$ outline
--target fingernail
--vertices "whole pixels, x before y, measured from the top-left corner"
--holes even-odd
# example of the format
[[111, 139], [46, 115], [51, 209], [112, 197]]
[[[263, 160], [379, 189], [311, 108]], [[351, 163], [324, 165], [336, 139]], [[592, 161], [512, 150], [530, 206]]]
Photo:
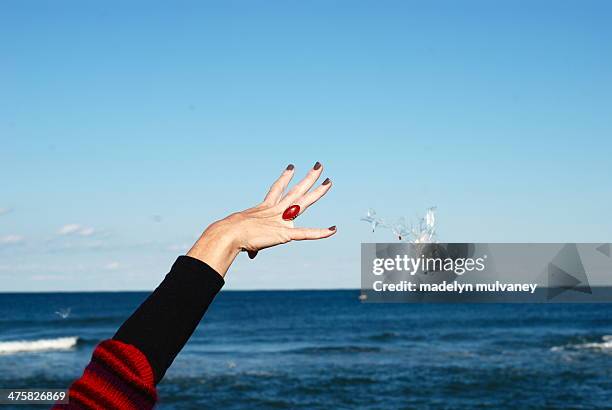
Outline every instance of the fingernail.
[[294, 165], [293, 164], [289, 164], [286, 168], [286, 170], [292, 170], [294, 169]]
[[330, 231], [336, 231], [336, 227], [335, 225], [328, 228]]
[[328, 178], [326, 178], [322, 184], [322, 185], [326, 185], [330, 183], [332, 181]]
[[314, 166], [313, 169], [315, 170], [319, 170], [317, 169], [321, 168], [321, 163], [317, 161]]

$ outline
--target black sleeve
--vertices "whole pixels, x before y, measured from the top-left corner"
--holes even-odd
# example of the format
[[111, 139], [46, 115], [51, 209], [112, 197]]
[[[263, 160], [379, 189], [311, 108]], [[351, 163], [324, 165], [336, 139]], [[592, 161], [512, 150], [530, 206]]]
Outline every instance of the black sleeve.
[[161, 380], [176, 356], [191, 336], [207, 309], [209, 305], [224, 284], [224, 280], [215, 270], [205, 263], [197, 259], [186, 256], [180, 256], [162, 282], [157, 288], [121, 326], [113, 338], [136, 347], [146, 356], [153, 369], [156, 384]]

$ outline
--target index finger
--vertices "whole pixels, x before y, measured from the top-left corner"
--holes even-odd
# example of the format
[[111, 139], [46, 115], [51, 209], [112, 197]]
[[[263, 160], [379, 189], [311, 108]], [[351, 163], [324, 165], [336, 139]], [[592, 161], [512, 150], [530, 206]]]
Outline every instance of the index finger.
[[320, 176], [323, 170], [323, 167], [321, 163], [317, 161], [313, 167], [306, 176], [299, 183], [295, 185], [279, 203], [281, 206], [281, 208], [289, 206], [293, 204], [311, 188], [315, 183]]
[[268, 205], [276, 205], [281, 198], [284, 191], [288, 185], [292, 178], [294, 174], [294, 164], [289, 164], [278, 179], [274, 182], [265, 198], [263, 202]]

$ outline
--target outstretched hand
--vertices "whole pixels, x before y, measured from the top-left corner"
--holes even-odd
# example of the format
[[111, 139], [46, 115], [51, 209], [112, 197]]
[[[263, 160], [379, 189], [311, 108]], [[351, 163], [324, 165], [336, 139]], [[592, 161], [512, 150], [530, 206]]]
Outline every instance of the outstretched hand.
[[[235, 213], [209, 226], [187, 254], [207, 263], [223, 276], [236, 256], [241, 251], [248, 251], [249, 257], [254, 258], [259, 250], [296, 240], [312, 240], [326, 238], [333, 235], [336, 231], [336, 227], [322, 228], [303, 228], [294, 226], [294, 219], [301, 214], [324, 195], [331, 188], [332, 184], [329, 177], [315, 189], [311, 189], [322, 174], [323, 167], [318, 161], [304, 178], [285, 194], [286, 188], [294, 176], [295, 170], [293, 165], [289, 165], [272, 185], [263, 202], [256, 206], [240, 212]], [[284, 211], [295, 205], [299, 206], [299, 211], [290, 215]]]

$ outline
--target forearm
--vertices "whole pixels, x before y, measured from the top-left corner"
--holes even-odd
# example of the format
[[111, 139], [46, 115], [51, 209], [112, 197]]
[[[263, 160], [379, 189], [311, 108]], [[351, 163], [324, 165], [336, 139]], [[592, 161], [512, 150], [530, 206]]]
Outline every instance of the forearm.
[[187, 256], [181, 256], [177, 260], [170, 271], [162, 282], [157, 288], [123, 324], [112, 339], [120, 341], [134, 346], [144, 353], [153, 369], [156, 384], [160, 381], [178, 353], [183, 347], [197, 326], [212, 301], [224, 283], [222, 276], [206, 263], [200, 260]]
[[[231, 226], [231, 222], [224, 220], [213, 223], [208, 227], [192, 247], [186, 255], [206, 263], [223, 277], [224, 277], [236, 257], [240, 251], [240, 247], [236, 243], [234, 231]], [[228, 219], [233, 218], [231, 215]]]
[[[122, 325], [112, 339], [104, 341], [96, 348], [89, 364], [80, 378], [72, 384], [69, 390], [70, 405], [56, 405], [57, 409], [112, 407], [130, 409], [152, 409], [156, 401], [155, 387], [194, 331], [212, 301], [224, 283], [223, 276], [238, 252], [231, 252], [229, 236], [222, 236], [219, 229], [208, 229], [193, 247], [191, 256], [180, 256], [160, 285], [155, 290]], [[222, 272], [216, 271], [211, 265]]]

